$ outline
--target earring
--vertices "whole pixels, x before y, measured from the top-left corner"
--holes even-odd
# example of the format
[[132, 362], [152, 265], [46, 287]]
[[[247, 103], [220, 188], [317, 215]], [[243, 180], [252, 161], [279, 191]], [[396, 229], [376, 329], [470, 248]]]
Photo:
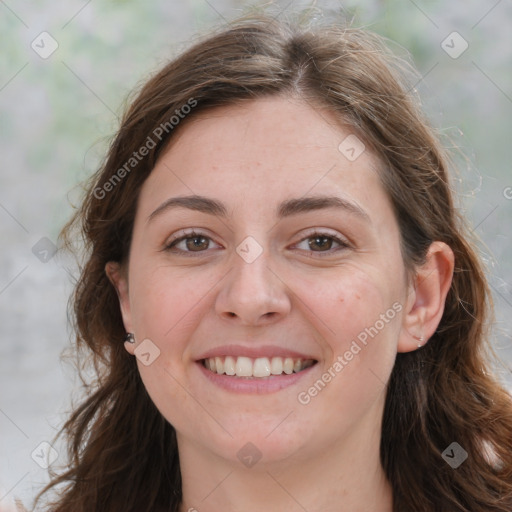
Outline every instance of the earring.
[[419, 336], [421, 337], [417, 338], [418, 342], [418, 348], [421, 348], [424, 341], [424, 337], [423, 336]]
[[133, 333], [126, 333], [126, 336], [124, 340], [126, 342], [133, 344], [135, 343], [135, 338]]

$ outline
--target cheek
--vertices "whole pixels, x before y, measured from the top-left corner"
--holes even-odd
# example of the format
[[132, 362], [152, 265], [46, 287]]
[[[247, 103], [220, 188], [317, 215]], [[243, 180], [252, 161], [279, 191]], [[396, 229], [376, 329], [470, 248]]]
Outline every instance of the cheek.
[[329, 344], [334, 350], [347, 350], [347, 341], [358, 339], [364, 344], [365, 336], [373, 338], [378, 335], [396, 333], [397, 331], [399, 313], [403, 306], [399, 301], [403, 295], [400, 280], [392, 277], [396, 272], [384, 272], [380, 269], [364, 267], [360, 265], [347, 265], [330, 278], [319, 280], [295, 280], [294, 292], [314, 311], [316, 318], [315, 324], [324, 326], [323, 332]]
[[189, 397], [178, 384], [186, 380], [186, 369], [183, 363], [192, 336], [201, 320], [208, 297], [218, 280], [212, 279], [212, 274], [208, 276], [189, 270], [188, 275], [169, 269], [164, 266], [159, 266], [152, 269], [141, 267], [132, 273], [130, 284], [130, 299], [134, 330], [138, 341], [149, 339], [157, 348], [158, 357], [148, 366], [142, 364], [142, 358], [137, 361], [140, 374], [148, 391], [157, 405], [174, 397], [184, 407]]
[[[308, 303], [318, 318], [316, 326], [324, 325], [323, 340], [328, 346], [329, 357], [323, 362], [321, 382], [311, 381], [301, 403], [315, 400], [318, 407], [333, 405], [333, 410], [324, 412], [329, 415], [335, 412], [360, 409], [373, 402], [385, 387], [395, 360], [403, 306], [399, 300], [401, 296], [398, 280], [389, 279], [393, 274], [374, 272], [367, 268], [353, 266], [347, 268], [328, 284], [308, 283], [301, 292], [304, 297], [310, 297]], [[325, 400], [318, 400], [314, 397], [321, 394], [325, 395]], [[311, 297], [315, 297], [312, 304]]]
[[130, 293], [134, 328], [139, 340], [149, 338], [158, 348], [159, 356], [148, 366], [142, 364], [141, 359], [137, 361], [140, 375], [146, 389], [155, 405], [169, 422], [176, 426], [181, 426], [180, 421], [182, 417], [198, 417], [197, 404], [187, 391], [189, 386], [186, 367], [183, 363], [186, 358], [187, 348], [193, 335], [203, 316], [205, 307], [211, 307], [208, 294], [213, 292], [217, 279], [189, 269], [187, 273], [160, 266], [151, 270], [147, 268], [138, 272], [134, 272], [130, 284]]
[[141, 335], [155, 341], [163, 351], [173, 341], [172, 349], [177, 350], [176, 342], [183, 339], [183, 333], [192, 329], [203, 304], [208, 298], [208, 294], [213, 291], [216, 281], [209, 275], [191, 270], [181, 272], [174, 269], [168, 269], [164, 265], [151, 270], [146, 270], [134, 275], [130, 285], [130, 299], [135, 329], [140, 330]]

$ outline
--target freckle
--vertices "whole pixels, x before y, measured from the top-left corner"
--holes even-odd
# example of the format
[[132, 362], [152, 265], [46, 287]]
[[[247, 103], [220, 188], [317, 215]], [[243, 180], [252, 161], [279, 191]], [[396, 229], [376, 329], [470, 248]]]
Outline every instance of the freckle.
[[358, 301], [359, 299], [360, 301], [361, 297], [360, 295], [356, 293], [355, 296]]

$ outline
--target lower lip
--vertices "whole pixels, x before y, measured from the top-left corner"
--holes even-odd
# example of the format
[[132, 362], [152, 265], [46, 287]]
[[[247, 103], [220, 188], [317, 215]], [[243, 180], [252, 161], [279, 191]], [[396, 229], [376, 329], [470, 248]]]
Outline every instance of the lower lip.
[[317, 363], [297, 373], [279, 375], [260, 378], [256, 377], [251, 378], [231, 376], [214, 373], [206, 368], [201, 361], [196, 363], [203, 374], [209, 381], [222, 388], [235, 393], [258, 394], [272, 393], [293, 385], [312, 371], [317, 365]]

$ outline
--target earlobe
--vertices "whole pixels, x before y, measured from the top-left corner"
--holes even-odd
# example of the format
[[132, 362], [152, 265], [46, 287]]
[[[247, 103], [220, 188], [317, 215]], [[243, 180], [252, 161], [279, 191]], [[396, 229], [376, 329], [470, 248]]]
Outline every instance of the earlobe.
[[415, 350], [427, 343], [429, 338], [434, 334], [441, 320], [444, 310], [445, 300], [451, 285], [454, 266], [454, 254], [450, 247], [443, 242], [435, 241], [431, 245], [428, 251], [425, 262], [417, 271], [411, 289], [406, 311], [404, 313], [402, 328], [398, 344], [398, 352], [407, 352]]
[[[127, 333], [133, 333], [128, 287], [128, 281], [124, 271], [118, 262], [108, 262], [105, 267], [105, 272], [109, 280], [115, 288], [118, 298], [124, 326]], [[134, 344], [132, 343], [125, 342], [125, 347], [127, 351], [133, 355]]]

